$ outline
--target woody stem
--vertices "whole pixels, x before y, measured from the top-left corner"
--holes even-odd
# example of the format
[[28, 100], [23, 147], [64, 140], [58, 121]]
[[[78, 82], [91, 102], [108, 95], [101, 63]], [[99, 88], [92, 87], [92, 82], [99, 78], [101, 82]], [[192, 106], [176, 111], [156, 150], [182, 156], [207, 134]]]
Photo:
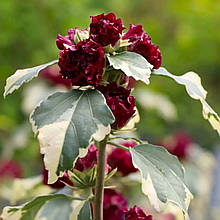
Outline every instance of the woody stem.
[[97, 175], [95, 188], [95, 192], [94, 209], [94, 220], [103, 220], [103, 206], [104, 188], [105, 169], [106, 157], [106, 144], [108, 136], [103, 141], [99, 142], [98, 158], [97, 171]]

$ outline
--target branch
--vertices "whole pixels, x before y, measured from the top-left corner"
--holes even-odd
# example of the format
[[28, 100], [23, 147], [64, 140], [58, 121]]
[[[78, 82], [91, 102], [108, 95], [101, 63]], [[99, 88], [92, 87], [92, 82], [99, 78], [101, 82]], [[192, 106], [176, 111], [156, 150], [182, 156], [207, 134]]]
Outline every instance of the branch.
[[137, 142], [139, 144], [143, 144], [143, 142], [137, 138], [131, 137], [124, 137], [116, 136], [109, 139], [111, 140], [118, 139], [129, 140], [133, 140]]
[[111, 141], [107, 142], [107, 144], [109, 144], [115, 146], [124, 150], [128, 152], [129, 152], [129, 151], [128, 147], [122, 146], [124, 145], [117, 144], [113, 142], [109, 142]]

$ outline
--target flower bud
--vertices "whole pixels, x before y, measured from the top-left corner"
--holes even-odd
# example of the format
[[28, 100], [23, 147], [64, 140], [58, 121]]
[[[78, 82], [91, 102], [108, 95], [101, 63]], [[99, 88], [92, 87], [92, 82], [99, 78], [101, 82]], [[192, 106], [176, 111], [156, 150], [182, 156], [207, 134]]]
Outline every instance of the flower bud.
[[59, 34], [57, 35], [56, 44], [59, 50], [64, 50], [65, 47], [74, 45], [78, 43], [78, 42], [89, 38], [89, 34], [88, 29], [84, 29], [80, 30], [77, 26], [75, 29], [70, 29], [68, 30], [68, 34], [69, 35], [63, 36]]

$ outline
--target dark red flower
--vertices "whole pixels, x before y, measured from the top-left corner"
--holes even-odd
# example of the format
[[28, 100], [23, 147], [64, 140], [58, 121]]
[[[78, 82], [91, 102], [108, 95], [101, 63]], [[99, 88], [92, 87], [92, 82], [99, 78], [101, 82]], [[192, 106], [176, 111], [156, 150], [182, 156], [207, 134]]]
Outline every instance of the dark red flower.
[[69, 185], [73, 186], [73, 184], [71, 180], [69, 178], [68, 174], [65, 172], [63, 176], [63, 177], [58, 178], [58, 179], [55, 183], [51, 184], [48, 184], [48, 172], [44, 167], [43, 172], [43, 182], [44, 184], [49, 186], [55, 189], [63, 188], [65, 186], [64, 182], [68, 184]]
[[45, 69], [41, 70], [39, 76], [45, 79], [51, 84], [54, 86], [59, 85], [63, 85], [67, 87], [68, 88], [69, 88], [73, 85], [72, 84], [70, 79], [66, 79], [61, 75], [59, 71], [60, 71], [60, 68], [56, 65], [52, 65], [54, 66], [50, 66]]
[[[138, 170], [133, 166], [132, 162], [132, 158], [130, 152], [128, 152], [122, 149], [114, 147], [111, 153], [109, 154], [107, 159], [108, 163], [112, 169], [117, 168], [117, 171], [121, 173], [124, 177], [125, 176]], [[128, 141], [121, 144], [127, 147], [134, 147], [137, 145], [135, 141]]]
[[85, 157], [79, 158], [77, 160], [75, 164], [75, 167], [74, 168], [82, 172], [82, 171], [87, 170], [93, 168], [94, 165], [97, 164], [98, 150], [96, 146], [94, 145], [96, 144], [91, 144], [88, 150], [88, 152]]
[[58, 48], [58, 49], [63, 50], [64, 50], [65, 46], [65, 43], [67, 46], [71, 46], [77, 43], [79, 43], [75, 41], [76, 35], [77, 30], [80, 34], [82, 34], [87, 35], [85, 34], [89, 31], [86, 29], [81, 30], [77, 27], [74, 29], [70, 29], [68, 30], [68, 34], [67, 36], [63, 36], [59, 34], [57, 35], [56, 44]]
[[124, 218], [124, 211], [123, 211], [127, 206], [127, 200], [119, 193], [114, 190], [110, 189], [105, 189], [104, 191], [103, 210], [103, 215], [105, 220], [123, 220]]
[[133, 52], [135, 52], [141, 55], [147, 59], [147, 61], [153, 65], [155, 69], [158, 69], [161, 65], [162, 59], [160, 51], [158, 47], [158, 46], [153, 45], [151, 41], [150, 43], [145, 37], [143, 40], [139, 41], [137, 41], [137, 43], [131, 46], [129, 46], [129, 50]]
[[151, 39], [146, 33], [142, 26], [142, 25], [139, 24], [135, 26], [136, 25], [130, 24], [129, 30], [124, 34], [122, 38], [123, 40], [128, 39], [129, 39], [130, 42], [135, 43], [140, 40], [143, 40], [144, 37], [147, 37], [151, 42]]
[[97, 86], [102, 79], [102, 75], [104, 66], [104, 48], [92, 40], [88, 40], [84, 40], [79, 42], [79, 43], [68, 48], [64, 48], [64, 50], [60, 51], [60, 56], [58, 64], [60, 67], [60, 72], [64, 77], [72, 80], [72, 85], [79, 86], [86, 86], [88, 85]]
[[113, 46], [114, 46], [116, 42], [120, 39], [120, 35], [122, 34], [122, 29], [123, 31], [124, 27], [120, 18], [118, 20], [115, 15], [116, 14], [110, 13], [106, 15], [102, 14], [95, 16], [91, 16], [90, 33], [90, 38], [94, 40], [96, 42], [104, 46], [106, 46], [110, 44]]
[[151, 39], [146, 33], [140, 24], [135, 26], [131, 24], [129, 29], [127, 33], [121, 38], [124, 39], [129, 39], [129, 40], [132, 44], [128, 46], [128, 50], [132, 52], [135, 52], [143, 56], [147, 61], [153, 65], [155, 69], [157, 69], [161, 66], [162, 60], [161, 53], [158, 47], [152, 43]]
[[106, 86], [98, 86], [97, 89], [102, 92], [106, 99], [107, 104], [110, 108], [115, 117], [115, 121], [112, 125], [112, 128], [116, 129], [120, 129], [121, 128], [127, 124], [129, 120], [135, 112], [135, 99], [132, 95], [131, 97], [130, 94], [131, 90], [125, 88], [117, 85], [114, 81]]
[[178, 132], [172, 137], [165, 139], [159, 143], [161, 145], [165, 147], [171, 154], [175, 155], [179, 158], [181, 159], [185, 159], [187, 156], [189, 152], [191, 145], [192, 142], [189, 136], [186, 134], [182, 132]]
[[[78, 158], [75, 164], [74, 169], [76, 169], [82, 172], [86, 170], [92, 169], [95, 164], [97, 164], [98, 152], [98, 148], [94, 145], [96, 144], [91, 144], [86, 155], [84, 157], [80, 158]], [[110, 168], [106, 160], [106, 164], [105, 168], [107, 174]]]
[[128, 211], [128, 209], [124, 210], [125, 216], [125, 220], [152, 220], [152, 215], [148, 215], [148, 217], [143, 210], [137, 206], [135, 205], [134, 207], [129, 209]]
[[22, 176], [22, 172], [23, 174], [22, 168], [19, 163], [15, 162], [17, 161], [9, 160], [2, 160], [0, 163], [0, 179], [15, 178], [21, 178]]

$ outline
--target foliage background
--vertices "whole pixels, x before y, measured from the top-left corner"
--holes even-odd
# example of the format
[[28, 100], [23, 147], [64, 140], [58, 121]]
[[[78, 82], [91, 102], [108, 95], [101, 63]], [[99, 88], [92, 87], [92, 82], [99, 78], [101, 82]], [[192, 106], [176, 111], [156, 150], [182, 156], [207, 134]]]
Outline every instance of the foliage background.
[[[124, 25], [128, 27], [130, 23], [136, 24], [140, 23], [152, 38], [154, 43], [159, 45], [163, 58], [163, 64], [170, 72], [178, 75], [192, 70], [200, 74], [204, 87], [209, 91], [208, 101], [220, 113], [219, 95], [220, 91], [220, 77], [219, 73], [220, 65], [219, 59], [220, 39], [219, 29], [220, 25], [220, 1], [196, 0], [187, 1], [181, 0], [176, 1], [172, 0], [113, 0], [109, 1], [97, 0], [22, 0], [2, 0], [0, 10], [0, 94], [3, 94], [4, 86], [6, 78], [14, 73], [16, 69], [29, 67], [50, 61], [58, 57], [58, 51], [55, 44], [57, 32], [65, 36], [67, 29], [77, 27], [83, 28], [89, 25], [89, 16], [104, 12], [104, 13], [113, 12], [123, 19]], [[140, 107], [141, 121], [138, 125], [138, 132], [141, 137], [155, 143], [165, 136], [169, 135], [178, 130], [183, 130], [191, 135], [195, 141], [205, 148], [212, 150], [218, 141], [218, 135], [212, 129], [208, 122], [202, 118], [200, 103], [189, 98], [183, 87], [178, 85], [170, 79], [156, 77], [152, 77], [151, 82], [148, 88], [154, 91], [167, 94], [171, 101], [177, 105], [178, 120], [169, 122], [159, 117], [155, 110], [145, 110]], [[13, 157], [20, 162], [24, 170], [24, 176], [29, 176], [40, 172], [39, 165], [40, 158], [38, 145], [31, 132], [29, 132], [29, 141], [21, 148], [17, 148], [14, 153], [5, 153], [5, 147], [9, 147], [8, 140], [14, 132], [20, 129], [19, 125], [27, 121], [27, 116], [21, 111], [22, 90], [19, 90], [5, 100], [0, 97], [0, 149], [3, 157]]]

